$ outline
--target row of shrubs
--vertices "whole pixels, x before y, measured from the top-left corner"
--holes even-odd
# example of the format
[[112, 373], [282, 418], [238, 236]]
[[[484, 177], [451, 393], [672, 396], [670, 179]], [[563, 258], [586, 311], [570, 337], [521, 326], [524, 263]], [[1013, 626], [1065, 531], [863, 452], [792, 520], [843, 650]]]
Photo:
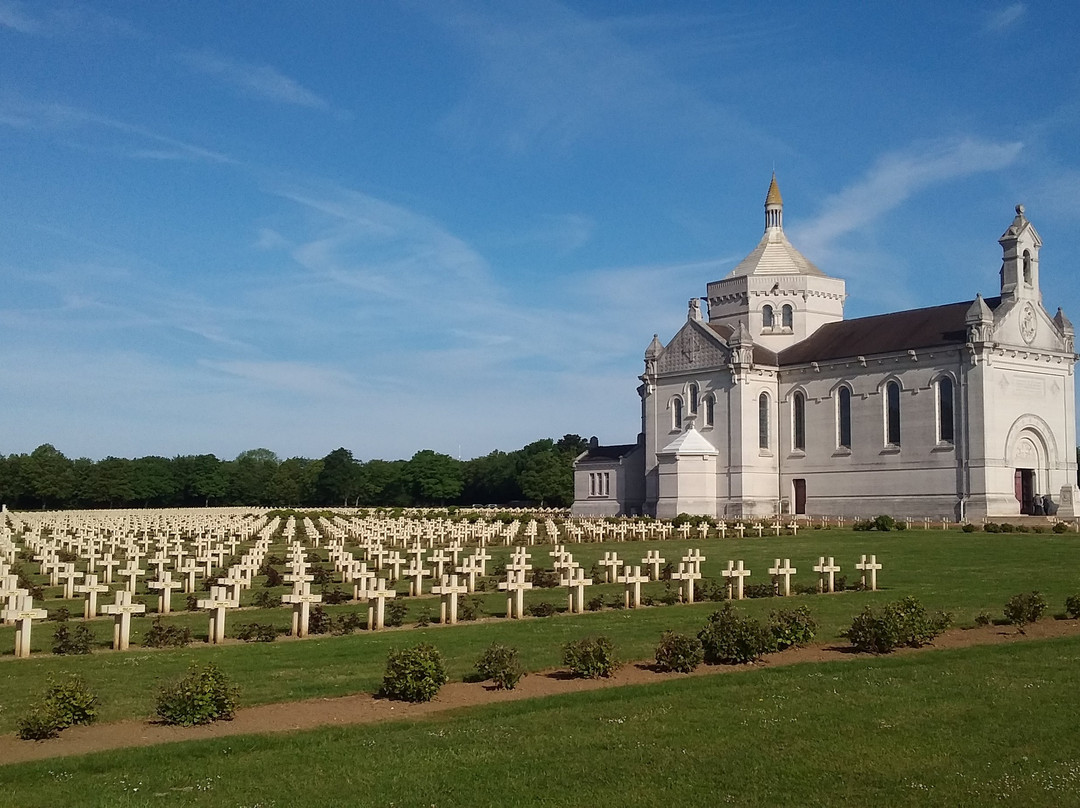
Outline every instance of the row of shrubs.
[[[203, 667], [194, 665], [182, 680], [162, 686], [156, 697], [155, 712], [163, 724], [189, 726], [233, 719], [238, 703], [238, 690], [216, 666], [210, 664]], [[57, 737], [61, 731], [71, 726], [92, 724], [97, 720], [99, 699], [89, 689], [81, 677], [73, 674], [59, 682], [50, 678], [43, 694], [17, 722], [17, 736], [25, 740], [44, 740]]]
[[[818, 627], [807, 606], [771, 612], [765, 624], [740, 612], [729, 602], [711, 614], [705, 626], [694, 636], [668, 631], [663, 634], [654, 654], [657, 671], [690, 673], [701, 664], [747, 664], [767, 654], [812, 642]], [[952, 616], [944, 612], [929, 613], [915, 597], [907, 597], [877, 608], [867, 606], [842, 634], [858, 652], [884, 654], [901, 647], [920, 647], [930, 643], [952, 624]], [[186, 678], [162, 688], [156, 698], [156, 715], [164, 724], [191, 726], [234, 717], [239, 692], [213, 664], [202, 667], [193, 665]], [[50, 679], [43, 695], [18, 722], [18, 737], [35, 741], [55, 737], [67, 727], [96, 721], [98, 700], [74, 674], [62, 683]], [[431, 701], [449, 678], [442, 655], [434, 646], [426, 643], [389, 652], [380, 694], [387, 698], [412, 702]], [[585, 678], [610, 678], [619, 666], [612, 641], [601, 635], [572, 641], [563, 646], [563, 662], [573, 676]], [[477, 661], [475, 679], [492, 682], [496, 689], [514, 689], [524, 674], [517, 649], [494, 642]], [[1003, 610], [1005, 622], [1020, 627], [1038, 621], [1048, 608], [1045, 598], [1037, 591], [1011, 596]], [[259, 640], [276, 632], [274, 627], [251, 624], [240, 629], [247, 639]], [[1066, 598], [1065, 611], [1069, 618], [1080, 619], [1080, 593]], [[156, 619], [154, 626], [163, 633], [181, 632], [177, 644], [190, 642], [190, 630], [166, 626]], [[991, 618], [983, 613], [975, 622], [988, 625]]]
[[[1043, 534], [1047, 529], [1041, 526], [1015, 525], [1005, 522], [1001, 523], [987, 522], [982, 527], [982, 531], [991, 534], [1028, 533]], [[1070, 530], [1069, 525], [1064, 522], [1057, 522], [1048, 530], [1055, 534], [1062, 534]], [[962, 526], [961, 530], [966, 533], [975, 533], [978, 529], [975, 524], [967, 523]]]

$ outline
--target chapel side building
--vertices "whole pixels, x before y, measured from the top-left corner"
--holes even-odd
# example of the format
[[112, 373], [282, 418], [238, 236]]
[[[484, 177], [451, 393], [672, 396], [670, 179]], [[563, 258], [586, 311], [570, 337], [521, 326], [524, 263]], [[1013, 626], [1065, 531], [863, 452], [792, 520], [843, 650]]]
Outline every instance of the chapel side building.
[[690, 300], [687, 322], [665, 347], [655, 335], [647, 350], [641, 383], [642, 429], [636, 444], [600, 447], [594, 439], [575, 463], [575, 514], [593, 516], [646, 514], [666, 519], [684, 513], [731, 519], [787, 513], [870, 517], [878, 514], [970, 520], [1034, 512], [1036, 496], [1051, 496], [1062, 518], [1077, 515], [1074, 328], [1059, 308], [1053, 317], [1043, 307], [1039, 271], [1040, 238], [1021, 207], [999, 242], [1003, 250], [999, 296], [844, 321], [845, 282], [825, 275], [790, 244], [783, 230], [783, 202], [774, 176], [765, 203], [765, 232], [759, 244], [726, 278], [707, 284], [707, 318], [697, 298]]

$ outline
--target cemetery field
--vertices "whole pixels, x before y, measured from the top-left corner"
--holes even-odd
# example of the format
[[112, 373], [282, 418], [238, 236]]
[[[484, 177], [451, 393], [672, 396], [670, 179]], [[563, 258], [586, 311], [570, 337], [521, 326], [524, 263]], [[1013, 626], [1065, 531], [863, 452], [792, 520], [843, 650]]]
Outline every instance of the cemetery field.
[[0, 804], [24, 806], [291, 806], [717, 805], [1058, 806], [1080, 804], [1080, 739], [1072, 707], [1080, 680], [1080, 636], [1056, 640], [926, 651], [905, 655], [751, 670], [489, 706], [416, 720], [279, 735], [231, 737], [3, 767]]
[[[0, 628], [0, 732], [12, 732], [22, 705], [34, 696], [48, 676], [77, 671], [100, 697], [102, 721], [151, 716], [154, 696], [162, 683], [181, 677], [192, 661], [216, 663], [241, 686], [241, 704], [254, 705], [375, 691], [379, 687], [388, 649], [423, 642], [433, 642], [447, 659], [451, 679], [465, 678], [486, 646], [495, 641], [519, 648], [525, 668], [532, 671], [560, 666], [562, 645], [570, 640], [599, 633], [611, 637], [622, 660], [648, 660], [663, 630], [697, 633], [717, 603], [660, 605], [634, 610], [609, 608], [580, 615], [560, 614], [548, 618], [505, 619], [505, 594], [483, 593], [483, 621], [449, 626], [416, 627], [415, 620], [424, 612], [437, 612], [437, 598], [402, 598], [410, 605], [404, 628], [371, 633], [209, 646], [205, 613], [180, 611], [166, 618], [171, 623], [192, 626], [197, 642], [181, 650], [145, 650], [137, 648], [152, 618], [135, 617], [130, 652], [107, 651], [113, 623], [107, 618], [90, 621], [101, 649], [88, 656], [50, 656], [53, 623], [43, 621], [34, 627], [31, 659], [13, 659], [14, 628]], [[819, 641], [834, 643], [861, 608], [914, 594], [928, 609], [950, 611], [959, 625], [971, 625], [980, 612], [999, 618], [1004, 601], [1013, 594], [1038, 588], [1045, 596], [1053, 613], [1062, 613], [1065, 597], [1080, 592], [1080, 580], [1074, 565], [1080, 540], [1076, 533], [1010, 535], [914, 530], [890, 533], [808, 529], [796, 537], [576, 544], [569, 547], [586, 570], [611, 551], [636, 564], [651, 548], [675, 561], [693, 547], [704, 555], [703, 576], [717, 580], [729, 560], [742, 560], [752, 572], [748, 584], [765, 583], [775, 556], [786, 557], [799, 569], [792, 583], [810, 587], [818, 578], [810, 569], [820, 556], [834, 556], [849, 584], [857, 580], [853, 565], [860, 555], [874, 553], [882, 564], [879, 593], [850, 591], [828, 595], [800, 594], [787, 599], [758, 598], [742, 601], [738, 608], [761, 618], [776, 608], [806, 605], [819, 623]], [[241, 622], [269, 622], [288, 627], [290, 610], [249, 608], [230, 612], [226, 633], [230, 637]], [[536, 588], [526, 594], [526, 604], [545, 601], [566, 609], [566, 587]], [[602, 596], [608, 604], [621, 601], [623, 585], [598, 583], [589, 588], [588, 597]], [[659, 603], [669, 589], [668, 582], [647, 583], [642, 591]], [[51, 611], [66, 603], [74, 614], [79, 603], [62, 601], [51, 588], [42, 604]], [[548, 568], [547, 545], [531, 547], [533, 568]], [[367, 617], [365, 604], [326, 606], [328, 614], [355, 612]], [[492, 546], [493, 566], [509, 557], [510, 548]], [[258, 578], [246, 598], [263, 587]], [[183, 600], [177, 594], [173, 608], [183, 610]], [[153, 611], [157, 595], [145, 597]]]

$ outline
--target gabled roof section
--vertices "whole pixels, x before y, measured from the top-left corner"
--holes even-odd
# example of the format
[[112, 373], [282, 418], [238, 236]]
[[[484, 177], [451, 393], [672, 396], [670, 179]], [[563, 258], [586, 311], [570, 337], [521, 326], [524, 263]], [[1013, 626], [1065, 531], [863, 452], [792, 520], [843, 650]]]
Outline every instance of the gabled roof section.
[[716, 455], [720, 453], [692, 426], [677, 437], [656, 454], [667, 455], [684, 455], [688, 454], [699, 455], [703, 454]]
[[[842, 321], [824, 325], [808, 338], [780, 352], [777, 357], [781, 366], [804, 364], [814, 361], [824, 361], [890, 353], [941, 346], [962, 345], [967, 342], [967, 314], [975, 301], [968, 301]], [[1000, 297], [985, 299], [984, 304], [994, 311], [1001, 303]]]

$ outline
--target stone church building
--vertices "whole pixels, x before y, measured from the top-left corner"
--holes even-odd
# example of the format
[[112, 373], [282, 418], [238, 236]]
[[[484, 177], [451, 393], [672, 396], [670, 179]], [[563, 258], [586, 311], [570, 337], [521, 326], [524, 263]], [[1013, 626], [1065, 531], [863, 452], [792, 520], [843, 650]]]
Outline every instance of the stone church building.
[[1043, 512], [1048, 505], [1064, 518], [1077, 511], [1073, 326], [1059, 308], [1052, 317], [1043, 306], [1040, 284], [1040, 238], [1021, 206], [999, 242], [1003, 251], [999, 296], [849, 320], [844, 320], [845, 282], [822, 272], [792, 245], [783, 231], [783, 201], [774, 176], [765, 201], [765, 233], [755, 249], [724, 278], [707, 284], [706, 297], [691, 299], [686, 323], [665, 346], [655, 335], [647, 349], [640, 388], [642, 429], [636, 444], [601, 446], [594, 439], [575, 463], [575, 515], [648, 515], [669, 519], [683, 512], [730, 519], [786, 513], [843, 516], [891, 515], [969, 520]]

